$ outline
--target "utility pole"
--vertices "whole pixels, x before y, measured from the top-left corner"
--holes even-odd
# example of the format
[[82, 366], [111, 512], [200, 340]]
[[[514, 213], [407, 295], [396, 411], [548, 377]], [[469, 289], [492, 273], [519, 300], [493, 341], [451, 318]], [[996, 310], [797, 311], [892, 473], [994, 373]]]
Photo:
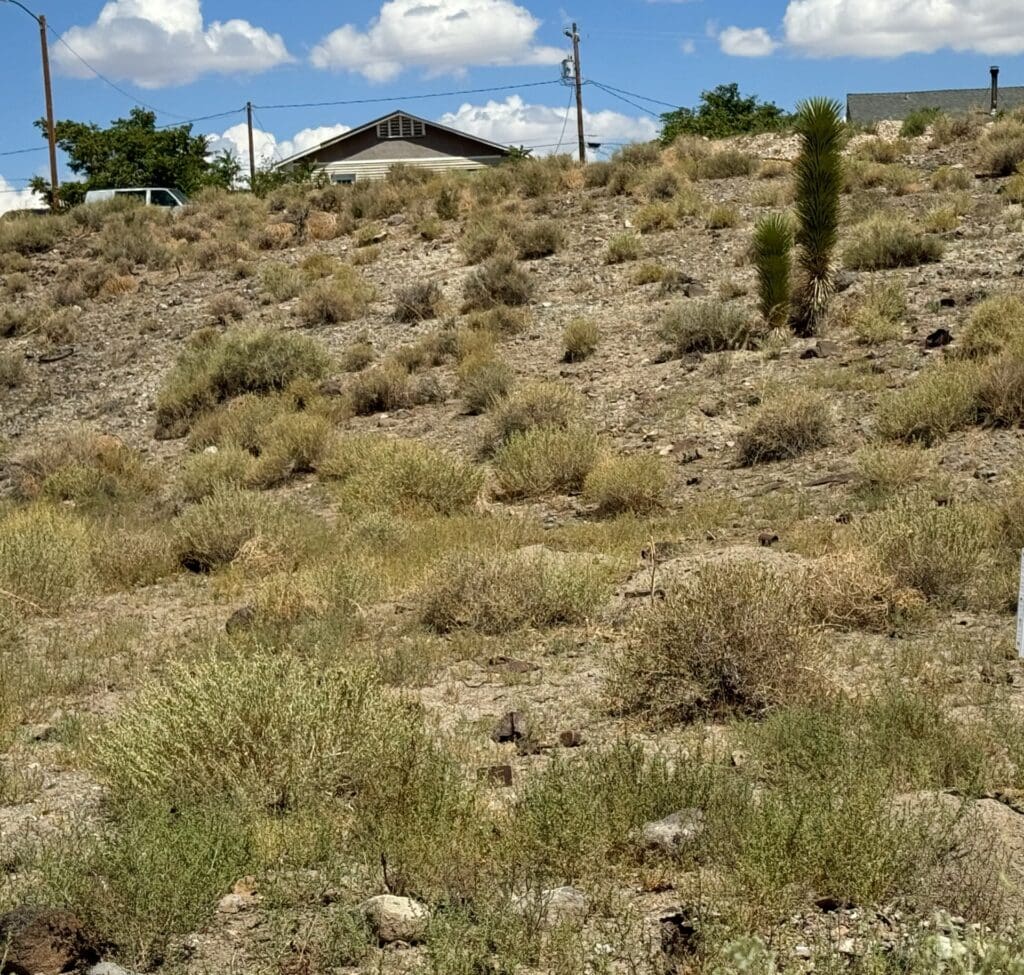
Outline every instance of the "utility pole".
[[586, 164], [586, 148], [584, 130], [582, 85], [582, 78], [580, 58], [580, 37], [577, 24], [573, 22], [571, 31], [565, 31], [566, 35], [571, 37], [573, 44], [573, 52], [574, 72], [577, 112], [577, 121], [579, 160], [581, 164]]
[[36, 15], [18, 0], [1, 0], [13, 4], [21, 9], [35, 20], [39, 26], [40, 30], [43, 75], [45, 96], [47, 131], [51, 181], [51, 208], [55, 211], [59, 208], [59, 187], [57, 167], [56, 143], [51, 81], [49, 64], [46, 19], [44, 15]]
[[251, 101], [246, 102], [248, 137], [249, 167], [250, 173], [250, 191], [254, 188], [256, 172], [256, 165], [254, 155], [253, 114], [253, 107]]

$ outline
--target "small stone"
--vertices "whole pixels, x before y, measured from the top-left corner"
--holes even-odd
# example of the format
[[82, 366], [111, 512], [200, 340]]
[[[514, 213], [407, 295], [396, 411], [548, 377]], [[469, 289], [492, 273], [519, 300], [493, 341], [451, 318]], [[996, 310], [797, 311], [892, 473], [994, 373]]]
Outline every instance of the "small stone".
[[253, 906], [255, 898], [250, 895], [241, 894], [232, 892], [222, 897], [217, 906], [217, 912], [224, 914], [237, 914]]
[[87, 970], [86, 975], [135, 975], [121, 966], [115, 963], [107, 961], [108, 962], [102, 962], [93, 966]]
[[708, 292], [706, 286], [698, 281], [691, 281], [684, 286], [683, 291], [686, 297], [690, 298], [706, 296]]
[[848, 937], [840, 940], [837, 947], [837, 951], [841, 954], [848, 956], [856, 956], [860, 953], [856, 947], [854, 940]]
[[512, 711], [503, 716], [497, 723], [491, 734], [491, 739], [497, 743], [517, 742], [529, 737], [529, 730], [524, 717], [519, 711]]
[[740, 768], [746, 765], [749, 760], [749, 755], [746, 751], [740, 750], [733, 750], [730, 757], [731, 762], [734, 767]]
[[794, 955], [803, 959], [809, 959], [811, 956], [811, 949], [805, 945], [797, 945], [794, 949]]
[[539, 911], [543, 920], [550, 924], [556, 924], [567, 921], [582, 920], [586, 915], [588, 908], [588, 902], [585, 894], [577, 888], [570, 886], [542, 890], [539, 894], [517, 895], [512, 898], [511, 908], [520, 915], [528, 915]]
[[388, 894], [371, 897], [360, 905], [360, 910], [380, 944], [390, 944], [396, 942], [417, 943], [423, 940], [430, 917], [429, 909], [413, 899]]
[[559, 734], [559, 742], [562, 747], [567, 748], [576, 748], [582, 746], [585, 740], [583, 734], [577, 730], [565, 730]]
[[208, 445], [202, 452], [209, 455], [216, 455], [218, 452], [218, 447], [215, 445]]
[[657, 453], [660, 456], [664, 457], [669, 456], [673, 453], [674, 449], [673, 445], [666, 445], [658, 448]]
[[695, 839], [704, 831], [703, 811], [695, 808], [680, 810], [660, 820], [646, 823], [640, 830], [640, 841], [645, 848], [669, 853], [676, 852], [679, 848]]
[[957, 304], [956, 298], [952, 296], [944, 296], [940, 298], [938, 303], [940, 308], [954, 308]]
[[933, 349], [947, 346], [952, 343], [953, 339], [952, 333], [947, 328], [938, 328], [927, 335], [924, 341], [924, 347], [928, 349]]
[[487, 781], [491, 783], [505, 787], [511, 787], [513, 780], [513, 771], [510, 765], [505, 764], [478, 768], [477, 773], [477, 779], [480, 781]]

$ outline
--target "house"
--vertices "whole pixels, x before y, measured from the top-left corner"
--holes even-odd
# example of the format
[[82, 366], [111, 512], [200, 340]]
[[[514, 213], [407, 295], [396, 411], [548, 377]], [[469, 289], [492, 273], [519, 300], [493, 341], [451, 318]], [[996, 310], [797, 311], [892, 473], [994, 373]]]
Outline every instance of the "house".
[[994, 110], [1007, 111], [1024, 105], [1024, 86], [1000, 88], [998, 83], [999, 69], [993, 66], [991, 87], [968, 89], [951, 89], [886, 93], [860, 93], [847, 95], [847, 120], [867, 124], [885, 120], [904, 120], [913, 112], [923, 109], [939, 109], [947, 114], [988, 113]]
[[502, 162], [511, 153], [509, 148], [402, 111], [395, 111], [281, 161], [275, 168], [310, 166], [314, 172], [324, 172], [331, 182], [342, 183], [385, 178], [392, 166], [399, 163], [436, 172], [479, 169]]

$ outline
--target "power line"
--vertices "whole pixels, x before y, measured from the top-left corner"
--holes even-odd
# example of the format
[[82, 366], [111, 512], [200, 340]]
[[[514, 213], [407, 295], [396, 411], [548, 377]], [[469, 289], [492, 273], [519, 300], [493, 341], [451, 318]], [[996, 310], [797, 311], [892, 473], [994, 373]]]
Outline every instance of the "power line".
[[569, 118], [570, 117], [573, 101], [575, 97], [575, 90], [570, 87], [570, 94], [564, 118], [561, 132], [558, 143], [556, 145], [556, 154], [561, 147], [564, 140]]
[[156, 126], [157, 129], [164, 129], [181, 126], [198, 122], [207, 121], [234, 116], [244, 112], [246, 108], [243, 107], [209, 115], [192, 118], [185, 118], [173, 123]]
[[19, 155], [29, 153], [46, 151], [47, 147], [45, 146], [37, 146], [39, 147], [25, 148], [23, 149], [0, 152], [0, 157]]
[[591, 81], [592, 84], [616, 98], [653, 117], [660, 120], [661, 115], [626, 97], [621, 95], [595, 81]]
[[612, 92], [622, 95], [631, 96], [635, 98], [655, 104], [675, 109], [679, 107], [678, 105], [633, 92], [595, 81], [593, 83], [604, 89], [605, 91]]
[[455, 90], [420, 94], [400, 95], [384, 97], [300, 103], [293, 103], [270, 105], [254, 105], [255, 109], [267, 110], [326, 107], [344, 105], [354, 105], [390, 102], [398, 102], [464, 95], [517, 90], [562, 84], [560, 80], [547, 81], [472, 89]]

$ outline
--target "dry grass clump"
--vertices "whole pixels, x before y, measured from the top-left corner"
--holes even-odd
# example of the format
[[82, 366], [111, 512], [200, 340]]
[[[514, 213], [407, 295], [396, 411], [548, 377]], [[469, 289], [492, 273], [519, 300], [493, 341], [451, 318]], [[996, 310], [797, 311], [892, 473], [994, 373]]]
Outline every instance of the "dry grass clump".
[[534, 296], [535, 284], [531, 276], [510, 257], [498, 257], [489, 258], [467, 278], [464, 287], [465, 310], [486, 310], [501, 305], [517, 307], [528, 304]]
[[198, 503], [187, 508], [171, 524], [172, 545], [176, 563], [191, 572], [206, 573], [228, 565], [245, 553], [254, 563], [292, 565], [295, 555], [305, 546], [308, 533], [302, 518], [294, 511], [265, 495], [230, 487], [222, 487]]
[[977, 418], [980, 423], [1000, 427], [1016, 427], [1024, 423], [1024, 354], [1019, 346], [1012, 352], [992, 357], [982, 365], [977, 393]]
[[582, 424], [563, 428], [546, 425], [511, 435], [494, 453], [493, 465], [501, 490], [508, 496], [514, 498], [527, 498], [559, 493], [576, 493], [582, 490], [586, 478], [597, 462], [601, 448], [600, 439], [594, 431]]
[[860, 529], [861, 541], [898, 585], [916, 590], [929, 600], [945, 605], [969, 607], [989, 559], [987, 548], [989, 528], [984, 511], [965, 505], [938, 507], [928, 496], [909, 496], [864, 521]]
[[844, 262], [847, 267], [860, 270], [874, 270], [916, 266], [923, 263], [938, 261], [942, 257], [943, 249], [942, 241], [933, 236], [921, 234], [905, 217], [881, 214], [870, 218], [855, 228], [853, 238], [844, 251]]
[[371, 341], [364, 337], [353, 342], [342, 352], [339, 361], [340, 368], [345, 372], [361, 372], [376, 360], [376, 352]]
[[77, 596], [89, 588], [94, 576], [91, 560], [91, 536], [86, 524], [65, 512], [43, 504], [14, 509], [0, 518], [0, 618], [8, 614], [14, 617], [59, 613]]
[[444, 401], [444, 394], [434, 377], [411, 374], [400, 362], [391, 361], [364, 370], [354, 376], [347, 390], [347, 398], [353, 412], [359, 416], [410, 408], [428, 403]]
[[901, 325], [906, 314], [907, 308], [906, 292], [901, 282], [896, 280], [870, 286], [863, 298], [847, 316], [848, 323], [856, 335], [858, 342], [869, 345], [893, 340], [899, 337]]
[[940, 192], [945, 191], [959, 191], [968, 190], [973, 184], [973, 176], [968, 170], [961, 166], [941, 166], [931, 175], [931, 185], [933, 189]]
[[579, 317], [571, 320], [566, 326], [563, 333], [563, 358], [565, 362], [570, 363], [580, 362], [590, 357], [596, 350], [600, 342], [601, 336], [600, 330], [596, 323], [586, 318]]
[[75, 431], [55, 436], [39, 446], [25, 450], [15, 457], [14, 480], [16, 493], [23, 499], [47, 498], [56, 501], [73, 501], [78, 506], [140, 499], [154, 492], [160, 485], [160, 473], [138, 451], [128, 447], [116, 437], [85, 431]]
[[905, 493], [934, 472], [934, 463], [926, 452], [919, 446], [902, 446], [881, 444], [863, 447], [854, 456], [856, 473], [855, 490], [870, 505], [876, 506], [895, 495]]
[[398, 291], [393, 316], [396, 321], [404, 323], [414, 323], [437, 318], [443, 310], [443, 292], [439, 284], [433, 280], [424, 280], [406, 285]]
[[265, 265], [261, 273], [261, 284], [263, 291], [277, 302], [283, 302], [298, 297], [306, 286], [307, 278], [299, 269], [285, 264], [274, 263]]
[[614, 662], [605, 688], [609, 705], [616, 714], [635, 715], [660, 725], [741, 715], [759, 718], [779, 706], [806, 701], [817, 684], [815, 669], [820, 644], [808, 617], [805, 594], [792, 577], [756, 562], [701, 566], [676, 592], [643, 616], [622, 655]]
[[490, 634], [502, 634], [526, 627], [548, 627], [583, 623], [599, 609], [608, 592], [608, 573], [600, 565], [581, 557], [561, 557], [556, 553], [523, 551], [506, 554], [477, 555], [462, 552], [445, 560], [422, 588], [420, 618], [424, 624], [442, 634], [463, 628]]
[[959, 226], [959, 214], [954, 206], [941, 206], [930, 209], [924, 217], [922, 224], [923, 230], [929, 234], [942, 234], [951, 232]]
[[350, 436], [338, 440], [321, 462], [319, 474], [322, 479], [338, 482], [345, 499], [358, 505], [378, 509], [410, 508], [427, 510], [449, 516], [470, 509], [476, 501], [483, 486], [483, 470], [458, 456], [417, 441], [374, 436]]
[[907, 388], [892, 393], [881, 401], [876, 412], [875, 427], [880, 436], [889, 439], [923, 443], [928, 446], [953, 431], [972, 425], [977, 417], [977, 400], [981, 373], [978, 365], [972, 362], [951, 360], [928, 365]]
[[942, 113], [932, 122], [932, 134], [931, 143], [932, 147], [941, 147], [957, 142], [975, 140], [984, 123], [983, 118], [971, 113], [950, 115]]
[[998, 176], [1012, 176], [1024, 161], [1024, 120], [1013, 117], [1009, 117], [996, 122], [985, 131], [978, 145], [978, 166], [982, 171]]
[[752, 175], [757, 165], [752, 156], [735, 149], [725, 149], [710, 152], [699, 158], [684, 161], [684, 167], [694, 179], [724, 179]]
[[132, 207], [111, 215], [105, 222], [95, 244], [95, 251], [109, 265], [122, 264], [127, 267], [141, 265], [151, 269], [159, 269], [169, 266], [175, 257], [175, 250], [169, 245], [164, 229], [170, 221], [170, 214], [162, 212], [158, 208]]
[[738, 210], [733, 206], [726, 204], [713, 206], [708, 212], [704, 225], [709, 229], [714, 230], [734, 228], [739, 225], [741, 217]]
[[0, 222], [0, 253], [11, 252], [22, 255], [43, 253], [50, 250], [63, 235], [64, 225], [59, 217], [46, 215], [25, 214], [24, 216], [8, 216]]
[[515, 231], [514, 238], [517, 255], [521, 260], [535, 260], [555, 254], [563, 247], [564, 235], [559, 223], [554, 220], [540, 220], [522, 226]]
[[890, 164], [897, 162], [910, 151], [910, 146], [904, 139], [888, 140], [877, 137], [861, 144], [857, 149], [857, 155], [877, 163]]
[[666, 310], [659, 325], [659, 335], [667, 344], [673, 355], [678, 356], [699, 352], [712, 352], [755, 347], [764, 334], [764, 325], [741, 306], [714, 300], [682, 301]]
[[663, 166], [653, 170], [647, 175], [644, 186], [644, 192], [648, 199], [655, 201], [660, 200], [664, 201], [672, 199], [680, 189], [682, 184], [680, 177], [670, 168]]
[[310, 326], [337, 324], [350, 321], [365, 314], [374, 296], [374, 290], [353, 267], [342, 266], [328, 278], [316, 282], [302, 295], [297, 308], [297, 315], [304, 324]]
[[789, 459], [830, 443], [832, 435], [832, 418], [827, 402], [817, 394], [799, 390], [794, 390], [773, 397], [759, 407], [751, 420], [738, 437], [738, 461], [745, 466], [766, 462]]
[[24, 354], [18, 351], [0, 351], [0, 389], [13, 389], [19, 387], [26, 381], [28, 374]]
[[329, 368], [329, 358], [321, 345], [310, 337], [271, 329], [233, 329], [221, 335], [205, 332], [195, 334], [165, 380], [157, 397], [157, 436], [165, 438], [185, 435], [196, 416], [231, 398], [247, 393], [268, 393], [280, 391], [298, 379], [318, 380], [323, 378]]
[[584, 481], [583, 496], [588, 503], [595, 505], [598, 513], [602, 515], [615, 515], [627, 513], [646, 515], [662, 507], [667, 498], [669, 489], [669, 472], [666, 464], [660, 457], [652, 455], [633, 455], [629, 456], [607, 455], [597, 462]]
[[632, 233], [624, 233], [612, 238], [609, 242], [605, 254], [605, 263], [611, 265], [624, 263], [641, 258], [642, 253], [642, 246], [639, 236]]
[[645, 262], [636, 269], [631, 278], [632, 283], [639, 286], [662, 282], [668, 270], [662, 265], [656, 262]]
[[459, 247], [467, 264], [474, 265], [499, 255], [509, 255], [515, 251], [514, 234], [514, 226], [510, 218], [492, 211], [484, 211], [467, 220], [463, 234], [459, 242]]
[[960, 336], [958, 344], [962, 354], [973, 357], [982, 357], [1006, 351], [1011, 345], [1024, 346], [1024, 298], [1017, 294], [1003, 294], [984, 299], [972, 312], [966, 327]]
[[675, 228], [677, 216], [674, 207], [665, 202], [655, 202], [645, 206], [638, 211], [635, 218], [637, 228], [641, 234], [647, 234], [665, 231]]
[[459, 394], [465, 402], [467, 412], [474, 416], [488, 411], [495, 403], [508, 395], [513, 385], [514, 374], [509, 364], [489, 351], [482, 351], [467, 356], [460, 363], [457, 370]]
[[11, 296], [22, 294], [29, 290], [31, 284], [31, 280], [28, 275], [22, 272], [10, 272], [3, 275], [3, 284], [5, 292]]
[[516, 435], [538, 427], [551, 427], [563, 429], [576, 426], [584, 419], [584, 403], [579, 394], [567, 386], [557, 383], [540, 382], [524, 385], [494, 407], [492, 412], [488, 443], [493, 449]]
[[249, 450], [236, 446], [226, 446], [208, 449], [186, 456], [182, 462], [176, 479], [177, 493], [185, 503], [195, 503], [223, 489], [239, 489], [256, 486], [257, 479], [256, 472], [258, 460]]
[[487, 310], [474, 312], [466, 317], [465, 324], [469, 330], [484, 332], [500, 338], [519, 334], [526, 330], [530, 322], [530, 315], [528, 309], [510, 307], [506, 305], [499, 305]]

